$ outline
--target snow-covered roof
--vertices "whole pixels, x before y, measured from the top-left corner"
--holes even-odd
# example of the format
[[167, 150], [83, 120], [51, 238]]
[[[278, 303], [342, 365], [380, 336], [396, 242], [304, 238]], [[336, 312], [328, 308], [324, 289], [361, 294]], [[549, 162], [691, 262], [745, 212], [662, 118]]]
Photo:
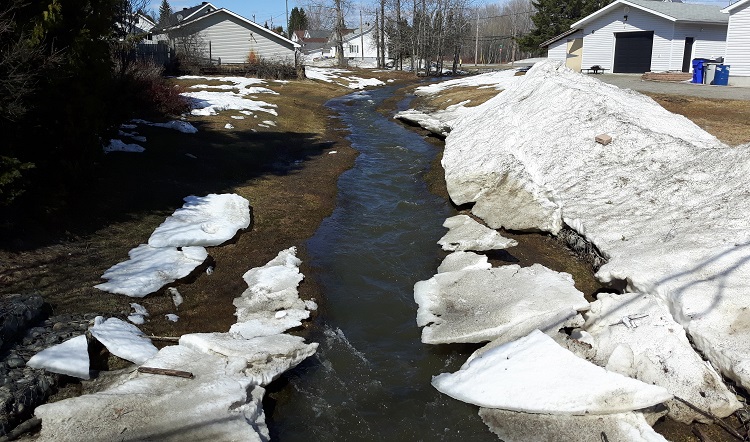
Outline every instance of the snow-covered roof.
[[728, 23], [728, 18], [718, 6], [710, 5], [655, 1], [656, 0], [616, 0], [616, 1], [571, 25], [571, 28], [579, 28], [601, 16], [622, 5], [638, 9], [668, 20], [674, 22], [684, 22], [703, 23], [724, 24]]
[[722, 13], [727, 13], [731, 14], [734, 10], [748, 3], [749, 0], [741, 0], [732, 4], [721, 10]]

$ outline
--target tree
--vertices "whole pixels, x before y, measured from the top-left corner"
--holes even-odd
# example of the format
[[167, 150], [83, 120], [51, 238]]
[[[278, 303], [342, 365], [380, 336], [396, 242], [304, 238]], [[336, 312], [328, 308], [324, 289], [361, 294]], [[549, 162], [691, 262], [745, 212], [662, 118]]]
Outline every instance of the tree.
[[289, 30], [290, 34], [296, 31], [300, 30], [304, 30], [308, 29], [308, 19], [304, 9], [295, 7], [291, 10], [289, 22]]
[[525, 50], [538, 52], [541, 43], [570, 29], [571, 24], [609, 4], [612, 0], [574, 0], [563, 2], [556, 0], [533, 0], [532, 4], [536, 11], [531, 18], [534, 25], [533, 30], [518, 40], [520, 47]]
[[159, 17], [157, 22], [160, 27], [164, 27], [172, 25], [171, 21], [171, 17], [173, 13], [173, 11], [170, 5], [167, 0], [162, 0], [161, 4], [159, 8]]

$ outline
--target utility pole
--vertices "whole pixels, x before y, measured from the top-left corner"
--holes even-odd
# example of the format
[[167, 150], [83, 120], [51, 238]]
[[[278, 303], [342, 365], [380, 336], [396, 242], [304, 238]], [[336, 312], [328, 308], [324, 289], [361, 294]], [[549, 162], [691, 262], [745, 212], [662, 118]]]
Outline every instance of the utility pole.
[[475, 66], [477, 66], [478, 58], [478, 46], [479, 26], [479, 13], [477, 10], [476, 17], [476, 25], [475, 46], [475, 57], [474, 62], [475, 60]]
[[288, 5], [288, 0], [285, 1], [286, 11], [286, 22], [287, 26], [286, 30], [287, 34], [287, 37], [291, 39], [291, 32], [289, 28], [290, 21]]

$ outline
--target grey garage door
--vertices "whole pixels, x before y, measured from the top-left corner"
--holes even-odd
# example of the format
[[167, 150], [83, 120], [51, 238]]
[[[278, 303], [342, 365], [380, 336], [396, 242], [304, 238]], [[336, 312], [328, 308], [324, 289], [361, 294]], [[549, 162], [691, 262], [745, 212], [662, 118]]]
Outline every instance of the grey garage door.
[[615, 34], [616, 39], [613, 72], [620, 73], [642, 73], [650, 71], [654, 31], [642, 31], [640, 32], [628, 32]]

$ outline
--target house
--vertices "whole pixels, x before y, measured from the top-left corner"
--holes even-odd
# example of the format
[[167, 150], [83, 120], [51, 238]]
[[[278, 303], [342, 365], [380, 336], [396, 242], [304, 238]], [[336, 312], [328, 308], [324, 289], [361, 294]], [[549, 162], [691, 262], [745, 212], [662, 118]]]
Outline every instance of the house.
[[[729, 18], [718, 6], [653, 0], [618, 0], [571, 25], [570, 31], [545, 42], [550, 58], [564, 60], [579, 69], [599, 65], [615, 73], [642, 73], [650, 71], [675, 71], [690, 72], [692, 60], [696, 58], [715, 58], [724, 56]], [[580, 66], [577, 60], [580, 56]]]
[[729, 23], [728, 28], [724, 63], [730, 66], [729, 71], [729, 80], [730, 84], [735, 85], [750, 86], [750, 0], [741, 0], [723, 9], [722, 12], [728, 14]]
[[[377, 37], [374, 26], [370, 26], [346, 31], [342, 37], [344, 54], [344, 58], [351, 59], [372, 60], [376, 60], [378, 55], [377, 44]], [[335, 43], [335, 36], [332, 35], [328, 43], [332, 46], [329, 53], [329, 57], [336, 57], [337, 53], [337, 46]], [[385, 57], [388, 58], [386, 47], [386, 53]]]
[[293, 32], [291, 40], [301, 45], [301, 51], [306, 54], [319, 54], [322, 56], [324, 52], [328, 52], [330, 50], [329, 39], [333, 31], [325, 30], [299, 30]]
[[251, 57], [277, 61], [294, 62], [297, 49], [302, 46], [258, 24], [224, 8], [217, 8], [209, 2], [204, 2], [199, 5], [176, 12], [171, 16], [167, 26], [152, 32], [166, 36], [173, 45], [180, 41], [190, 41], [191, 45], [198, 46], [204, 57], [219, 60], [223, 63], [246, 63]]

